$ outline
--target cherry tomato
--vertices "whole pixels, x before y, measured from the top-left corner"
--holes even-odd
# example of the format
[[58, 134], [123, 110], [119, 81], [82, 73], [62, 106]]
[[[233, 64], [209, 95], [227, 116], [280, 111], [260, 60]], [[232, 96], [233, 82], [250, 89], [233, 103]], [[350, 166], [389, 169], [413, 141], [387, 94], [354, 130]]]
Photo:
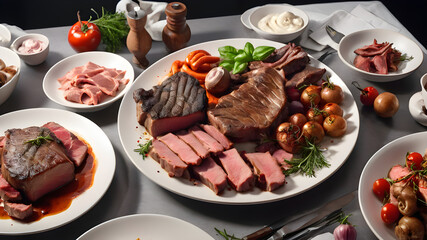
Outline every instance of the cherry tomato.
[[305, 88], [301, 94], [300, 100], [304, 107], [308, 108], [310, 107], [319, 105], [319, 104], [321, 100], [320, 94], [321, 90], [319, 86], [311, 85], [306, 88]]
[[418, 170], [422, 169], [422, 162], [424, 161], [423, 157], [420, 153], [416, 152], [413, 152], [409, 153], [408, 151], [406, 158], [406, 166], [414, 170]]
[[399, 219], [400, 215], [400, 213], [397, 206], [392, 204], [393, 203], [388, 203], [384, 205], [381, 210], [381, 217], [383, 221], [387, 224], [391, 224], [395, 222]]
[[325, 135], [322, 125], [315, 121], [309, 121], [305, 124], [304, 124], [302, 132], [303, 136], [307, 138], [310, 142], [311, 141], [316, 144], [320, 143], [323, 139]]
[[75, 51], [79, 52], [83, 52], [96, 50], [101, 40], [101, 33], [98, 27], [94, 24], [87, 21], [81, 21], [78, 13], [79, 21], [74, 24], [70, 29], [68, 35], [68, 41], [71, 46]]
[[337, 115], [342, 117], [343, 115], [343, 111], [341, 107], [338, 104], [334, 103], [328, 103], [323, 106], [322, 111], [323, 116], [326, 117], [330, 115]]
[[332, 137], [340, 137], [344, 135], [347, 129], [347, 124], [346, 120], [342, 117], [337, 115], [328, 115], [330, 116], [326, 117], [323, 123], [323, 127], [327, 135], [331, 136]]
[[382, 178], [378, 179], [374, 182], [372, 189], [375, 195], [382, 201], [383, 201], [386, 196], [390, 194], [390, 184], [386, 179]]
[[359, 84], [355, 81], [352, 82], [352, 83], [355, 87], [361, 91], [360, 98], [361, 103], [367, 106], [371, 106], [373, 105], [376, 98], [379, 94], [377, 90], [373, 87], [367, 87], [363, 89], [360, 88]]

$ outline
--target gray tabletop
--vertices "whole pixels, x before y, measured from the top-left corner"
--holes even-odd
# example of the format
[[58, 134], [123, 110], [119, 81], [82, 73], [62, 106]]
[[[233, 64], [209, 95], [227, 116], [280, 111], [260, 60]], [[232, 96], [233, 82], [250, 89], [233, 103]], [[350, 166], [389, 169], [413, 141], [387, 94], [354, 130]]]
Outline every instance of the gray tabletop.
[[[319, 206], [328, 201], [358, 188], [359, 177], [365, 164], [373, 154], [385, 144], [395, 139], [409, 134], [427, 130], [424, 126], [417, 123], [411, 116], [408, 109], [408, 103], [411, 96], [419, 90], [419, 80], [423, 74], [427, 72], [427, 60], [420, 68], [407, 78], [389, 83], [375, 83], [356, 78], [334, 53], [323, 62], [334, 70], [348, 86], [356, 100], [360, 115], [360, 127], [359, 136], [354, 149], [343, 166], [328, 179], [313, 189], [292, 198], [266, 204], [241, 206], [213, 204], [185, 198], [165, 190], [139, 172], [128, 158], [119, 140], [117, 126], [117, 117], [120, 101], [101, 111], [81, 114], [99, 125], [108, 136], [113, 144], [117, 160], [116, 170], [111, 186], [99, 202], [85, 214], [69, 224], [47, 232], [25, 236], [1, 236], [1, 239], [75, 239], [91, 228], [105, 221], [121, 216], [140, 213], [149, 213], [169, 215], [191, 223], [205, 231], [215, 239], [222, 239], [213, 228], [225, 229], [237, 236], [244, 236], [281, 217], [291, 217], [299, 213]], [[67, 42], [67, 34], [69, 26], [63, 27], [31, 30], [27, 32], [42, 33], [50, 39], [50, 52], [47, 61], [38, 66], [22, 65], [20, 80], [12, 95], [0, 108], [0, 114], [28, 108], [53, 108], [62, 109], [63, 107], [49, 100], [43, 92], [42, 81], [45, 74], [54, 64], [66, 57], [75, 54]], [[244, 27], [240, 21], [240, 16], [222, 17], [188, 20], [192, 35], [189, 45], [218, 39], [244, 37], [251, 38], [259, 38], [254, 32]], [[400, 109], [392, 119], [383, 119], [376, 116], [371, 108], [362, 107], [357, 89], [351, 86], [352, 80], [358, 80], [362, 86], [375, 86], [380, 92], [389, 91], [396, 94], [400, 102]], [[351, 215], [351, 222], [357, 226], [359, 239], [371, 239], [376, 238], [365, 222], [359, 208], [358, 202], [355, 200], [344, 210]], [[304, 10], [328, 14], [338, 9], [351, 10], [360, 3], [354, 2], [341, 3], [320, 4], [299, 6]], [[153, 42], [152, 48], [147, 56], [151, 64], [168, 54], [162, 42]], [[401, 29], [404, 34], [413, 37], [381, 3], [377, 2], [381, 17]], [[124, 47], [118, 54], [124, 57], [131, 62], [131, 54]], [[134, 66], [136, 77], [143, 71]], [[324, 231], [333, 231], [330, 227]], [[185, 240], [185, 236], [177, 237]]]

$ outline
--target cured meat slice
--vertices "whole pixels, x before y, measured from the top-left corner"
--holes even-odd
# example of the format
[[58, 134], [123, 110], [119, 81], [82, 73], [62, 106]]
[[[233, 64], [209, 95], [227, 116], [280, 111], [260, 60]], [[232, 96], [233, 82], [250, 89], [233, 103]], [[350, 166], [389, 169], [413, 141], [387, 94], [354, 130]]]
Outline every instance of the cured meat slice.
[[246, 83], [242, 84], [238, 89], [220, 98], [217, 105], [213, 108], [208, 110], [207, 114], [210, 123], [233, 142], [241, 142], [259, 139], [264, 135], [269, 135], [284, 120], [287, 115], [286, 106], [286, 99], [284, 81], [283, 77], [275, 70], [271, 68], [262, 68], [250, 72], [250, 76]]
[[203, 183], [215, 192], [215, 194], [219, 194], [221, 192], [226, 188], [227, 184], [227, 176], [223, 169], [218, 165], [215, 162], [211, 157], [207, 157], [209, 158], [204, 159], [201, 165], [192, 167], [194, 173], [202, 182]]
[[197, 79], [183, 72], [178, 72], [165, 80], [160, 84], [147, 91], [142, 88], [135, 90], [133, 96], [136, 103], [137, 115], [137, 121], [146, 128], [146, 129], [154, 138], [169, 132], [173, 132], [185, 129], [199, 122], [204, 121], [206, 116], [207, 100], [205, 89], [201, 87]]
[[45, 127], [52, 131], [55, 135], [63, 144], [66, 149], [67, 155], [74, 163], [77, 167], [80, 166], [87, 156], [88, 148], [86, 144], [80, 140], [72, 133], [57, 123], [53, 122], [48, 122], [42, 126]]
[[158, 139], [166, 145], [181, 158], [182, 161], [189, 165], [199, 165], [202, 161], [202, 159], [191, 149], [192, 148], [175, 135], [171, 133], [169, 133], [165, 135], [158, 138]]
[[178, 132], [177, 131], [176, 135], [190, 146], [194, 151], [197, 155], [203, 159], [207, 158], [209, 155], [210, 154], [207, 148], [205, 148], [201, 142], [190, 132], [189, 132], [186, 130], [182, 130]]
[[254, 181], [255, 179], [251, 170], [247, 164], [244, 161], [236, 149], [232, 148], [219, 154], [218, 155], [219, 160], [227, 175], [228, 180], [230, 184], [236, 191], [241, 192], [251, 190], [254, 186]]
[[194, 126], [189, 129], [189, 130], [202, 144], [205, 148], [207, 148], [210, 153], [214, 153], [215, 154], [220, 152], [224, 150], [224, 147], [216, 140], [211, 136], [202, 130], [202, 129], [197, 126]]
[[260, 187], [268, 191], [272, 191], [285, 184], [285, 176], [278, 164], [276, 160], [271, 156], [269, 152], [264, 153], [246, 153], [245, 156], [250, 162], [254, 168], [254, 174], [258, 177], [257, 182]]
[[8, 201], [4, 202], [4, 209], [8, 214], [10, 216], [14, 218], [20, 219], [22, 220], [32, 216], [33, 212], [33, 209], [32, 204], [26, 205], [28, 204], [18, 203], [6, 202]]
[[152, 147], [149, 152], [149, 156], [150, 156], [160, 164], [162, 168], [166, 170], [170, 177], [183, 177], [188, 175], [187, 166], [181, 159], [164, 144], [158, 140], [154, 139], [152, 143]]
[[233, 143], [223, 134], [216, 128], [214, 126], [206, 124], [201, 124], [201, 126], [205, 132], [206, 132], [221, 144], [226, 150], [229, 149], [233, 146]]
[[[3, 152], [1, 156], [1, 168], [2, 176], [16, 189], [21, 191], [28, 200], [35, 201], [44, 195], [68, 183], [74, 179], [74, 165], [67, 156], [65, 150], [60, 142], [50, 130], [46, 128], [34, 127], [30, 127], [22, 129], [10, 129], [5, 132], [6, 141]], [[41, 136], [50, 136], [53, 140], [42, 141], [40, 145], [27, 142]]]

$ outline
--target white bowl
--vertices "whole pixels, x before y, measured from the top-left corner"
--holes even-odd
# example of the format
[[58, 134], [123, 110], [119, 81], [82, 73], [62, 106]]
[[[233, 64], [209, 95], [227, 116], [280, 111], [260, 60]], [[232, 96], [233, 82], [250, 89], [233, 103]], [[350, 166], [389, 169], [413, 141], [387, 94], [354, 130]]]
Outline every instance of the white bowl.
[[[70, 110], [78, 112], [91, 112], [103, 109], [109, 106], [123, 96], [130, 88], [134, 79], [134, 71], [132, 65], [124, 58], [116, 54], [99, 51], [95, 51], [93, 52], [87, 52], [75, 54], [60, 61], [50, 68], [43, 80], [43, 90], [47, 97], [58, 104], [64, 106]], [[100, 103], [96, 105], [88, 105], [69, 101], [64, 98], [64, 91], [59, 90], [60, 84], [57, 80], [75, 67], [82, 66], [90, 61], [104, 67], [113, 68], [126, 71], [125, 78], [129, 78], [129, 82], [124, 87], [117, 92], [116, 96], [108, 96]]]
[[[31, 65], [38, 65], [45, 61], [48, 55], [49, 51], [49, 39], [45, 36], [41, 34], [27, 34], [17, 38], [12, 42], [11, 49], [15, 51], [18, 55], [26, 64]], [[30, 39], [42, 41], [46, 45], [41, 52], [35, 53], [19, 53], [18, 49], [26, 39]]]
[[[340, 59], [355, 73], [361, 78], [375, 82], [388, 82], [401, 79], [407, 76], [417, 69], [423, 63], [423, 53], [419, 46], [413, 41], [404, 35], [394, 31], [383, 29], [369, 29], [355, 32], [344, 37], [339, 44], [338, 54]], [[393, 43], [392, 47], [398, 50], [403, 54], [407, 54], [408, 57], [413, 57], [413, 60], [402, 62], [398, 67], [398, 71], [385, 74], [370, 73], [359, 69], [354, 66], [353, 62], [356, 55], [354, 51], [359, 48], [373, 43], [375, 38], [378, 43], [387, 42]]]
[[9, 46], [11, 39], [11, 33], [7, 27], [6, 27], [2, 24], [0, 24], [0, 46], [7, 47]]
[[[295, 39], [303, 33], [307, 27], [309, 22], [309, 17], [305, 12], [300, 9], [288, 4], [268, 4], [257, 8], [250, 14], [249, 18], [249, 22], [252, 29], [259, 34], [263, 38], [272, 40], [284, 43], [286, 43]], [[301, 17], [304, 22], [303, 26], [299, 29], [293, 32], [287, 33], [272, 33], [261, 30], [258, 26], [258, 22], [264, 17], [270, 14], [279, 14], [287, 11], [291, 12], [295, 15]]]
[[4, 85], [0, 87], [0, 105], [6, 101], [12, 93], [19, 79], [21, 66], [21, 62], [17, 54], [11, 50], [5, 47], [0, 47], [0, 59], [1, 59], [5, 62], [6, 66], [10, 66], [13, 65], [17, 67], [17, 73]]
[[397, 164], [404, 165], [407, 152], [417, 152], [424, 154], [427, 147], [426, 138], [427, 140], [427, 132], [419, 132], [402, 137], [391, 142], [384, 146], [373, 155], [366, 164], [361, 174], [359, 182], [359, 203], [362, 214], [365, 220], [372, 231], [379, 239], [396, 239], [394, 232], [394, 227], [386, 225], [382, 220], [380, 214], [382, 206], [382, 202], [375, 195], [372, 190], [373, 183], [378, 179], [386, 177], [391, 167]]

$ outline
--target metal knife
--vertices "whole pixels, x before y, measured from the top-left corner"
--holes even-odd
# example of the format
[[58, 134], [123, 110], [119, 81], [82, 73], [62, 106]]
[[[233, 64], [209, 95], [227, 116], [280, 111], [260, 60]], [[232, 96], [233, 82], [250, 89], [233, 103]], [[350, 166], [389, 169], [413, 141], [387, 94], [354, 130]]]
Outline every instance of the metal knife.
[[335, 211], [339, 210], [353, 200], [358, 191], [356, 190], [330, 202], [319, 208], [311, 211], [299, 217], [289, 221], [289, 218], [285, 219], [281, 219], [257, 231], [242, 238], [242, 240], [257, 240], [264, 239], [271, 235], [270, 240], [282, 239], [285, 236], [295, 232], [303, 229], [317, 222]]
[[326, 30], [326, 31], [331, 38], [334, 42], [339, 43], [341, 40], [345, 35], [337, 31], [330, 26], [328, 25], [327, 24], [325, 28]]

